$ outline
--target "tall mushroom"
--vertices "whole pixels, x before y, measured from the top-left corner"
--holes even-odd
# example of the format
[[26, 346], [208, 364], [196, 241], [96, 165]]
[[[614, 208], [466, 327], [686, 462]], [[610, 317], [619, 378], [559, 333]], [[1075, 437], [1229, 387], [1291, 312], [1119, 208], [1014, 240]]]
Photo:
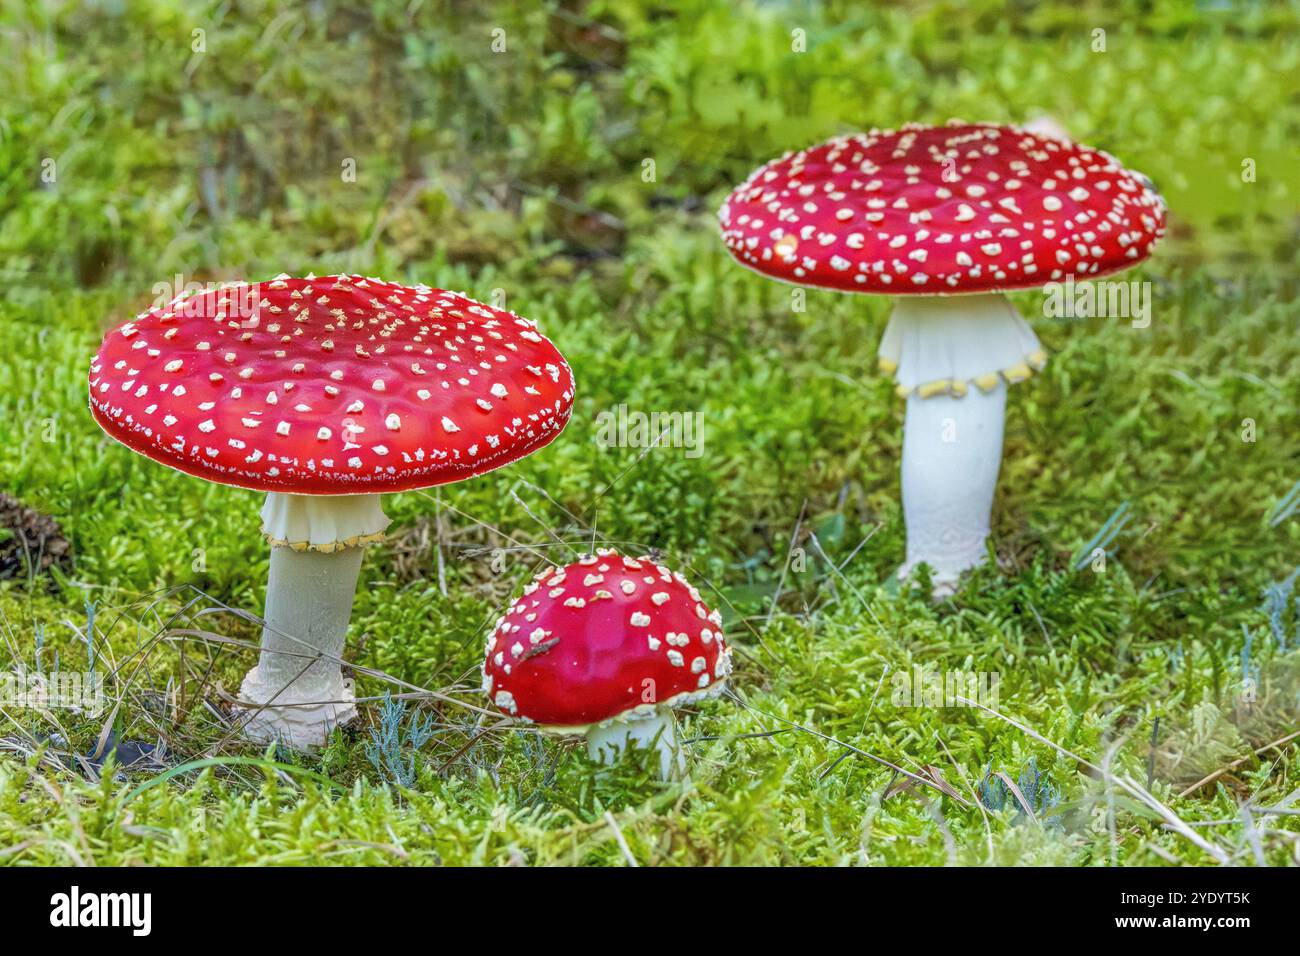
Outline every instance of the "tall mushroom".
[[506, 714], [558, 733], [585, 734], [592, 759], [610, 765], [630, 748], [654, 748], [658, 754], [661, 779], [680, 777], [685, 769], [671, 710], [718, 694], [730, 671], [730, 649], [722, 633], [720, 615], [706, 606], [697, 590], [683, 577], [648, 557], [631, 559], [606, 548], [562, 568], [549, 567], [540, 572], [498, 622], [487, 643], [483, 672], [484, 690], [495, 705]]
[[90, 412], [108, 435], [150, 459], [210, 481], [266, 492], [262, 530], [272, 546], [260, 660], [243, 681], [241, 698], [250, 704], [243, 730], [254, 741], [278, 740], [301, 749], [323, 743], [331, 728], [355, 716], [353, 691], [339, 665], [365, 544], [381, 539], [389, 522], [381, 507], [380, 495], [464, 480], [509, 464], [546, 445], [561, 432], [571, 413], [575, 385], [568, 364], [531, 321], [447, 291], [342, 275], [231, 284], [153, 308], [107, 332], [89, 370]]
[[899, 296], [878, 350], [881, 369], [895, 376], [898, 393], [907, 399], [902, 468], [902, 494], [907, 532], [907, 555], [900, 578], [922, 561], [932, 567], [936, 598], [952, 591], [961, 572], [983, 561], [1002, 447], [1007, 385], [1026, 379], [1047, 360], [1037, 337], [1002, 293], [1072, 278], [1092, 279], [1128, 268], [1148, 256], [1164, 229], [1164, 205], [1147, 180], [1103, 152], [1062, 139], [1009, 126], [954, 122], [944, 127], [918, 126], [843, 136], [772, 161], [754, 173], [727, 198], [719, 213], [723, 239], [736, 261], [772, 278], [834, 290]]

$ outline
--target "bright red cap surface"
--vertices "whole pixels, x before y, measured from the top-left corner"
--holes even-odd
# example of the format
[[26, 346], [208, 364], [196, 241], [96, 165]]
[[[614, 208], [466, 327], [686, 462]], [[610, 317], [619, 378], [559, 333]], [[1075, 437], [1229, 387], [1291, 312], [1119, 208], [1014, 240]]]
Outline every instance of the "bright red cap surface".
[[756, 170], [724, 203], [719, 214], [724, 242], [737, 261], [769, 276], [799, 284], [870, 293], [932, 295], [1028, 288], [1070, 277], [1085, 279], [1124, 269], [1147, 257], [1165, 228], [1164, 204], [1147, 180], [1102, 151], [1007, 126], [988, 124], [954, 124], [942, 127], [914, 126], [837, 138], [818, 146], [786, 155]]
[[158, 306], [107, 332], [92, 363], [89, 380], [91, 413], [109, 435], [153, 460], [212, 481], [259, 490], [309, 494], [389, 493], [457, 481], [499, 468], [546, 445], [565, 427], [572, 410], [574, 386], [571, 370], [557, 349], [526, 319], [444, 290], [404, 286], [353, 275], [230, 285]]
[[709, 610], [686, 579], [645, 557], [633, 560], [607, 549], [562, 568], [548, 568], [537, 576], [502, 617], [487, 644], [483, 685], [493, 703], [505, 713], [543, 725], [579, 729], [625, 714], [630, 718], [651, 713], [657, 705], [674, 706], [717, 693], [730, 670], [730, 652], [721, 630], [721, 616]]

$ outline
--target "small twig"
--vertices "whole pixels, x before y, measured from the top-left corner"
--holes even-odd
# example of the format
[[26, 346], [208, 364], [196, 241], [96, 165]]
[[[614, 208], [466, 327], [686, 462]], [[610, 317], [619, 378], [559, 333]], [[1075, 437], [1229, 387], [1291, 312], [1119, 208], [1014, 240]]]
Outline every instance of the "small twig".
[[1244, 826], [1244, 836], [1253, 853], [1256, 865], [1265, 867], [1266, 861], [1259, 832], [1254, 823], [1249, 804], [1245, 803], [1240, 806], [1240, 818]]
[[937, 732], [934, 737], [961, 778], [971, 798], [972, 804], [980, 811], [986, 833], [986, 841], [990, 864], [994, 863], [994, 846], [988, 812], [978, 795], [972, 782], [963, 767], [959, 764]]
[[607, 810], [604, 815], [604, 818], [614, 834], [614, 837], [625, 859], [630, 867], [639, 867], [639, 864], [633, 855], [616, 821], [611, 812]]
[[826, 562], [835, 574], [845, 585], [871, 617], [876, 626], [883, 631], [884, 627], [876, 615], [873, 609], [863, 596], [852, 584], [831, 559], [825, 553], [816, 534], [811, 532], [809, 538], [819, 554]]
[[998, 771], [993, 775], [1000, 779], [1018, 803], [1027, 817], [1033, 822], [1036, 827], [1042, 827], [1034, 810], [1017, 784], [1003, 771]]
[[1184, 798], [1190, 795], [1202, 787], [1250, 760], [1261, 755], [1266, 751], [1273, 748], [1283, 746], [1300, 737], [1300, 731], [1296, 731], [1255, 750], [1251, 753], [1232, 762], [1208, 775], [1178, 794], [1179, 798]]
[[1146, 786], [1149, 790], [1153, 784], [1155, 768], [1156, 751], [1160, 721], [1160, 717], [1156, 716], [1153, 722], [1153, 726], [1150, 741], [1150, 747], [1147, 770]]
[[802, 505], [793, 530], [782, 566], [781, 574], [775, 591], [770, 602], [764, 626], [770, 626], [771, 620], [774, 614], [783, 591], [789, 568], [790, 560], [797, 543], [798, 537], [807, 507], [807, 499], [805, 498]]

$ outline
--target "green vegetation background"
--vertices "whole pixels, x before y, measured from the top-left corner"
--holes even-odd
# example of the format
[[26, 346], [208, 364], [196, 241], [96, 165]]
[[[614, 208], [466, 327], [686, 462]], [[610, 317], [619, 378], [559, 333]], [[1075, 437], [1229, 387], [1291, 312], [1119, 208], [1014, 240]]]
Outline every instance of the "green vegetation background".
[[[640, 864], [1295, 863], [1300, 857], [1300, 817], [1266, 813], [1300, 794], [1296, 742], [1269, 747], [1300, 725], [1295, 599], [1264, 594], [1300, 563], [1300, 524], [1283, 497], [1300, 476], [1300, 351], [1296, 315], [1300, 12], [1295, 3], [637, 3], [44, 2], [4, 0], [0, 31], [0, 488], [59, 520], [76, 554], [72, 568], [0, 582], [0, 665], [86, 667], [89, 624], [98, 668], [116, 673], [114, 719], [0, 707], [0, 861], [11, 863], [533, 863]], [[390, 784], [364, 755], [379, 709], [317, 756], [263, 753], [224, 738], [217, 685], [232, 692], [252, 656], [231, 646], [158, 634], [169, 622], [253, 640], [257, 629], [231, 616], [185, 617], [216, 602], [257, 612], [268, 565], [253, 493], [203, 483], [151, 463], [104, 438], [86, 413], [85, 369], [102, 333], [156, 298], [155, 284], [350, 271], [492, 295], [540, 323], [571, 359], [580, 386], [574, 419], [559, 442], [518, 466], [462, 486], [387, 500], [396, 535], [366, 557], [347, 658], [474, 706], [483, 629], [530, 573], [536, 551], [511, 550], [494, 569], [490, 549], [525, 544], [560, 557], [593, 539], [653, 549], [709, 587], [741, 652], [735, 694], [684, 718], [693, 774], [688, 785], [657, 786], [636, 765], [597, 770], [572, 743], [499, 728], [463, 705], [424, 698], [408, 705], [433, 722], [409, 789]], [[714, 212], [728, 189], [766, 158], [845, 130], [950, 119], [1024, 121], [1041, 112], [1153, 178], [1170, 204], [1170, 236], [1134, 277], [1154, 284], [1153, 323], [1143, 331], [1113, 320], [1045, 320], [1038, 294], [1016, 297], [1053, 357], [1044, 375], [1012, 390], [995, 525], [998, 566], [981, 571], [957, 600], [937, 606], [891, 583], [904, 546], [896, 480], [903, 409], [873, 365], [889, 301], [811, 291], [797, 312], [789, 289], [734, 266], [717, 239]], [[704, 413], [704, 454], [598, 447], [596, 415], [617, 406]], [[1042, 737], [977, 710], [896, 706], [892, 676], [919, 666], [1000, 673], [998, 709]], [[81, 759], [109, 727], [119, 738], [166, 744], [165, 768], [210, 756], [250, 760], [159, 777], [164, 767], [109, 768]], [[1132, 509], [1100, 574], [1070, 561], [1124, 501]], [[1121, 776], [1152, 792], [1178, 823], [1115, 782]], [[999, 773], [1022, 784], [1032, 815], [1007, 798]], [[918, 786], [842, 743], [937, 783]], [[398, 687], [363, 677], [365, 695]], [[807, 559], [782, 575], [792, 545]]]

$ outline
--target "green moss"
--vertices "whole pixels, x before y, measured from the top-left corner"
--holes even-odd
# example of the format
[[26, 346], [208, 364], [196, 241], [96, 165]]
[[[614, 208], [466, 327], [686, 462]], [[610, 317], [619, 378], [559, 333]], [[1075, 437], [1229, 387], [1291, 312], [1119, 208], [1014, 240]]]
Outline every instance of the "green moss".
[[[308, 19], [272, 2], [233, 15], [217, 4], [10, 5], [0, 17], [16, 54], [0, 63], [0, 139], [0, 488], [57, 517], [75, 546], [76, 569], [55, 581], [0, 581], [0, 664], [19, 667], [84, 666], [85, 600], [96, 601], [96, 666], [114, 672], [121, 734], [166, 745], [167, 767], [217, 753], [252, 760], [186, 772], [130, 796], [162, 768], [111, 768], [92, 781], [65, 754], [90, 752], [108, 716], [0, 708], [0, 862], [613, 864], [626, 862], [614, 827], [641, 864], [1206, 863], [1212, 859], [1074, 757], [1146, 784], [1153, 720], [1160, 718], [1151, 791], [1185, 821], [1238, 820], [1241, 799], [1266, 808], [1300, 787], [1295, 747], [1265, 751], [1184, 798], [1186, 786], [1294, 729], [1300, 662], [1273, 639], [1263, 591], [1297, 565], [1300, 519], [1266, 520], [1299, 476], [1300, 344], [1294, 336], [1297, 184], [1288, 158], [1297, 120], [1295, 5], [1195, 12], [1185, 4], [1124, 4], [1109, 20], [1106, 54], [1088, 49], [1097, 14], [1066, 3], [1041, 5], [1013, 23], [996, 3], [820, 7], [605, 4], [600, 26], [524, 4], [487, 8], [377, 1], [364, 10], [333, 2]], [[239, 646], [175, 634], [176, 627], [254, 642], [257, 628], [212, 606], [259, 610], [267, 566], [253, 493], [206, 484], [153, 464], [104, 438], [86, 413], [85, 368], [103, 330], [153, 300], [155, 284], [342, 268], [492, 295], [539, 322], [572, 360], [580, 392], [563, 438], [522, 464], [464, 485], [388, 498], [395, 538], [367, 555], [346, 654], [356, 664], [447, 696], [415, 704], [434, 721], [410, 791], [385, 788], [365, 755], [366, 730], [341, 731], [319, 755], [270, 754], [227, 737], [219, 705], [252, 661]], [[1022, 120], [1042, 110], [1155, 179], [1173, 210], [1170, 239], [1135, 276], [1156, 284], [1152, 325], [1034, 319], [1052, 359], [1043, 375], [1012, 390], [995, 522], [998, 565], [979, 570], [957, 600], [936, 607], [891, 580], [904, 545], [897, 477], [902, 408], [873, 364], [888, 301], [811, 291], [797, 312], [789, 289], [733, 266], [717, 238], [712, 213], [728, 188], [769, 156], [845, 129], [950, 118]], [[642, 764], [597, 769], [573, 743], [500, 727], [478, 712], [477, 666], [486, 628], [539, 559], [585, 548], [595, 539], [663, 553], [711, 592], [740, 651], [734, 694], [683, 718], [693, 772], [686, 786], [655, 784]], [[1074, 756], [978, 709], [898, 706], [893, 677], [920, 667], [998, 674], [998, 709]], [[703, 414], [703, 454], [599, 446], [597, 415], [618, 406]], [[1013, 802], [981, 813], [972, 796], [986, 772], [1018, 777], [1031, 761], [1061, 799], [1045, 828], [1022, 818]], [[1070, 570], [1070, 558], [1125, 500], [1132, 509], [1102, 572]], [[1297, 817], [1257, 818], [1266, 863], [1295, 860]], [[1243, 824], [1200, 829], [1237, 862], [1255, 862]], [[1242, 698], [1243, 628], [1253, 635], [1254, 700]], [[952, 787], [966, 805], [843, 746]], [[798, 522], [801, 570], [782, 572]], [[403, 687], [363, 675], [364, 697]], [[506, 29], [507, 52], [491, 52], [492, 28]], [[793, 29], [806, 30], [807, 53], [790, 49]], [[1024, 293], [1017, 305], [1038, 317], [1040, 298]], [[205, 30], [206, 54], [191, 52], [192, 30]], [[1257, 182], [1240, 179], [1245, 157], [1256, 160]]]

